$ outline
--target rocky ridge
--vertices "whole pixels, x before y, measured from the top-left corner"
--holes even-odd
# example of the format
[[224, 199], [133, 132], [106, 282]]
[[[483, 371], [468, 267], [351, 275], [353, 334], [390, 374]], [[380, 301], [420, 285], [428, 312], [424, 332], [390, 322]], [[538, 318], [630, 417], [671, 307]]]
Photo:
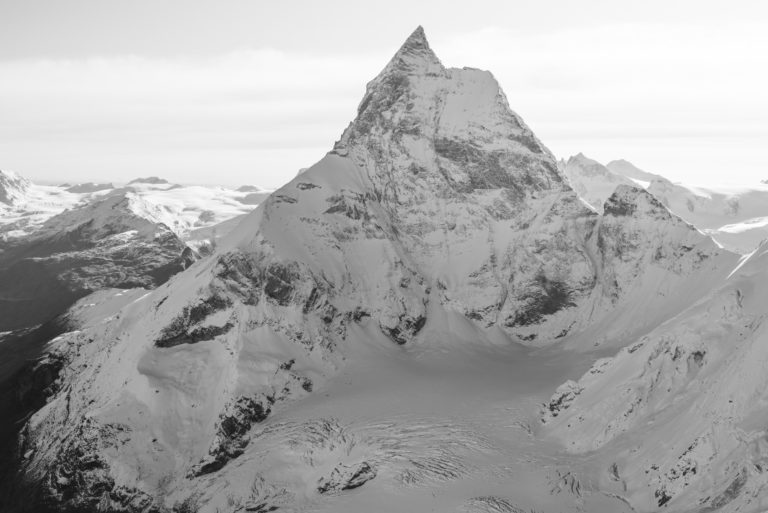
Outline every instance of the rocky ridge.
[[154, 287], [189, 265], [195, 258], [191, 251], [159, 218], [161, 211], [131, 194], [110, 196], [64, 212], [51, 218], [29, 238], [9, 240], [0, 251], [0, 305], [0, 331], [27, 327], [47, 321], [65, 310], [77, 299], [97, 290], [112, 287]]
[[0, 170], [0, 204], [13, 205], [21, 200], [24, 196], [26, 192], [30, 187], [30, 182], [24, 178], [10, 171], [4, 171]]

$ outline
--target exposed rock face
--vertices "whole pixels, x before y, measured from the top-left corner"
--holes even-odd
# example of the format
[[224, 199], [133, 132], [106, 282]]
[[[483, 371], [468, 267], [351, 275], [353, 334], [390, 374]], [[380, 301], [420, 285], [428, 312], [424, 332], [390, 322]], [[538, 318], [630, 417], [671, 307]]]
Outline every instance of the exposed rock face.
[[13, 205], [23, 198], [30, 186], [30, 182], [24, 178], [12, 172], [0, 170], [0, 204]]
[[334, 468], [330, 477], [321, 479], [318, 485], [318, 492], [325, 493], [338, 492], [353, 489], [361, 486], [372, 479], [376, 477], [376, 472], [367, 461], [351, 467], [342, 466]]
[[152, 217], [150, 206], [128, 193], [108, 197], [63, 213], [48, 220], [41, 229], [28, 238], [9, 241], [0, 252], [0, 331], [25, 327], [44, 322], [62, 312], [77, 299], [93, 291], [110, 287], [155, 287], [186, 267], [194, 260], [192, 253], [172, 231]]
[[[435, 312], [464, 314], [473, 330], [496, 330], [511, 340], [543, 345], [623, 316], [640, 316], [638, 323], [667, 319], [682, 308], [659, 297], [652, 305], [643, 290], [721, 274], [736, 257], [718, 249], [711, 240], [674, 216], [641, 189], [622, 187], [608, 200], [604, 217], [587, 208], [563, 179], [551, 154], [509, 107], [492, 74], [475, 69], [446, 69], [431, 51], [420, 27], [368, 87], [356, 117], [326, 157], [269, 197], [221, 242], [215, 253], [149, 294], [123, 307], [113, 320], [89, 324], [60, 338], [51, 352], [64, 363], [58, 377], [61, 387], [26, 424], [19, 461], [22, 475], [39, 486], [42, 500], [65, 508], [167, 511], [196, 489], [200, 501], [212, 501], [211, 483], [225, 481], [259, 456], [256, 426], [282, 407], [282, 402], [305, 396], [341, 367], [349, 347], [382, 339], [393, 346], [422, 344]], [[375, 464], [363, 458], [336, 464], [316, 483], [317, 494], [354, 488], [376, 477]], [[253, 507], [271, 508], [273, 492]], [[343, 444], [329, 445], [326, 452], [339, 451]]]

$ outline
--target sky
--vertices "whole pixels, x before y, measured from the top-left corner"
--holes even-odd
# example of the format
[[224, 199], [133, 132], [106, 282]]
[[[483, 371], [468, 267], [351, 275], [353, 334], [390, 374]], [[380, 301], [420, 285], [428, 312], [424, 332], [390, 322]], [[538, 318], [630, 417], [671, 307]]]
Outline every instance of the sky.
[[768, 2], [743, 0], [728, 3], [703, 1], [545, 0], [536, 2], [475, 0], [454, 5], [438, 1], [389, 0], [385, 3], [344, 0], [270, 2], [251, 0], [0, 0], [0, 169], [10, 169], [39, 182], [126, 181], [139, 176], [159, 175], [173, 182], [278, 187], [324, 156], [354, 116], [367, 82], [379, 72], [410, 33], [422, 24], [434, 51], [446, 66], [486, 68], [495, 74], [514, 109], [559, 159], [581, 152], [601, 162], [623, 158], [648, 171], [691, 184], [752, 183], [768, 177]]

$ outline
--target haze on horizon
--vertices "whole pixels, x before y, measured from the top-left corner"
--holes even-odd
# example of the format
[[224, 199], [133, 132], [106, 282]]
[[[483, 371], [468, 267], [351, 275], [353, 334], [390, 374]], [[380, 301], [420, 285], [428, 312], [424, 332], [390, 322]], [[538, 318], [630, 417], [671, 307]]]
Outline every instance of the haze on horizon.
[[629, 3], [599, 0], [579, 4], [562, 0], [532, 5], [480, 0], [461, 6], [399, 0], [368, 5], [347, 0], [275, 4], [242, 0], [205, 1], [30, 0], [0, 3], [0, 169], [11, 169], [36, 181], [126, 181], [137, 176], [158, 175], [176, 182], [277, 187], [326, 154], [353, 116], [366, 86], [417, 25], [423, 25], [434, 50], [446, 66], [472, 66], [494, 72], [511, 104], [559, 159], [580, 152], [603, 162], [624, 157], [645, 170], [690, 183], [752, 183], [768, 178], [768, 94], [768, 3], [747, 0], [724, 7], [720, 2], [688, 1]]

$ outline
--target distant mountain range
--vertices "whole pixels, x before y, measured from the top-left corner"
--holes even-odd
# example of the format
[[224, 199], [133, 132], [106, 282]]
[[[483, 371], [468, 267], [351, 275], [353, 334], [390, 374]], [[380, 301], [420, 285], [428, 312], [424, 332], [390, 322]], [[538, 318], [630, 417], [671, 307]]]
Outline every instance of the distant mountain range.
[[664, 177], [643, 171], [623, 159], [603, 165], [583, 155], [579, 154], [559, 162], [559, 166], [573, 188], [592, 208], [600, 212], [604, 203], [618, 184], [641, 186], [656, 197], [671, 211], [712, 237], [725, 248], [744, 254], [751, 253], [768, 235], [768, 186], [763, 183], [733, 188], [722, 188], [700, 187], [674, 183]]
[[56, 186], [40, 186], [10, 172], [0, 171], [0, 274], [0, 331], [22, 328], [45, 322], [65, 310], [78, 298], [100, 289], [112, 287], [155, 287], [211, 249], [216, 240], [232, 229], [224, 222], [249, 212], [270, 193], [248, 186], [248, 192], [216, 187], [170, 185], [166, 180], [154, 177], [134, 180], [124, 187], [92, 183]]

